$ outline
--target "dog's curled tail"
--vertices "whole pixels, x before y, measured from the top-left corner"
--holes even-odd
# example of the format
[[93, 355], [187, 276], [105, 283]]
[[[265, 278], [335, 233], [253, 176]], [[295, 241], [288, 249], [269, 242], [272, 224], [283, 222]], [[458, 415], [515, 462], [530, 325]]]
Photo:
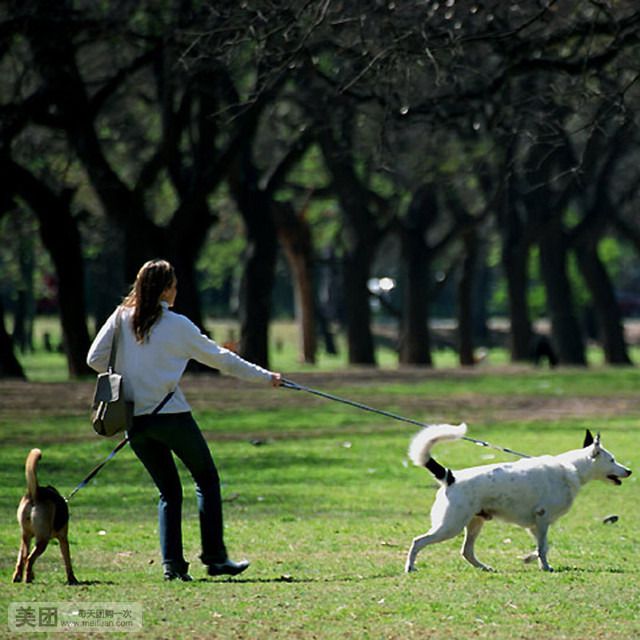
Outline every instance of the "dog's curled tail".
[[40, 449], [35, 448], [30, 451], [27, 457], [25, 465], [25, 471], [27, 486], [27, 493], [33, 501], [36, 497], [38, 487], [38, 483], [36, 471], [37, 464], [42, 455]]
[[467, 428], [467, 424], [463, 423], [457, 426], [447, 424], [431, 425], [423, 429], [414, 436], [410, 444], [408, 454], [410, 459], [416, 466], [425, 467], [435, 475], [436, 479], [449, 485], [453, 484], [454, 480], [454, 476], [450, 470], [443, 467], [431, 457], [431, 450], [437, 443], [456, 440], [461, 438], [466, 434]]

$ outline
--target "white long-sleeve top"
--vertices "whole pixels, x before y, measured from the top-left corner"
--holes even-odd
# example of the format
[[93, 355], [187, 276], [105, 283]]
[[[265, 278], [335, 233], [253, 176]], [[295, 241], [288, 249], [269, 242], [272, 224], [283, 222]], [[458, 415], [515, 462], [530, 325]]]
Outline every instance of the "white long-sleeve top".
[[[188, 318], [169, 310], [167, 302], [161, 302], [163, 309], [162, 314], [152, 327], [147, 341], [140, 343], [136, 341], [131, 322], [133, 308], [122, 307], [120, 331], [114, 370], [123, 376], [125, 399], [134, 401], [134, 415], [150, 414], [170, 391], [175, 392], [159, 413], [174, 413], [190, 411], [190, 407], [178, 385], [190, 359], [218, 369], [227, 374], [249, 382], [270, 382], [272, 373], [259, 366], [246, 361], [231, 351], [221, 347], [202, 333]], [[90, 347], [87, 357], [87, 364], [98, 372], [107, 372], [118, 310], [116, 309], [101, 328]]]

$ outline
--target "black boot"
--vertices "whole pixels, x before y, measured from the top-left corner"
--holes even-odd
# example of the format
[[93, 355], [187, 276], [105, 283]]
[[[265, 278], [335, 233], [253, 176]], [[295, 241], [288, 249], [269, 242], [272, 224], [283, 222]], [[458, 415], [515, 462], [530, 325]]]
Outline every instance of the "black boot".
[[227, 558], [223, 563], [213, 563], [208, 565], [208, 575], [212, 576], [227, 575], [234, 576], [240, 574], [248, 568], [250, 564], [246, 559], [239, 562], [235, 562]]

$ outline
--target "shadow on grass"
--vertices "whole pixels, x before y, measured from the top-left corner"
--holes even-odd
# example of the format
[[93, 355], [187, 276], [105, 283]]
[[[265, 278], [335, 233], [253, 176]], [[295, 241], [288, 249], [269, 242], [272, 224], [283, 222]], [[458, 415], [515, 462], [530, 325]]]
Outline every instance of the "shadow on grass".
[[353, 583], [376, 580], [385, 580], [402, 575], [397, 571], [386, 573], [382, 573], [371, 575], [364, 575], [360, 574], [349, 576], [327, 575], [329, 576], [307, 577], [297, 577], [286, 575], [269, 578], [236, 578], [232, 577], [210, 578], [203, 578], [195, 580], [195, 582], [217, 584], [221, 583], [254, 584], [309, 584], [332, 583]]
[[558, 567], [554, 567], [553, 573], [580, 574], [618, 574], [635, 573], [620, 567], [600, 568], [595, 568], [571, 566], [562, 566]]

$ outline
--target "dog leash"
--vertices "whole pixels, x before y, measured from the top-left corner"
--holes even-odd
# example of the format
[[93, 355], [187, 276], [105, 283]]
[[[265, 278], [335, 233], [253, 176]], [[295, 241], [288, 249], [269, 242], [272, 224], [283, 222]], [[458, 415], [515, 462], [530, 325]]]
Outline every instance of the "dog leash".
[[[374, 408], [365, 404], [317, 390], [294, 382], [283, 378], [280, 385], [285, 388], [306, 392], [326, 399], [342, 403], [359, 409], [377, 414], [424, 428], [431, 425], [393, 413], [383, 410]], [[473, 443], [479, 446], [496, 450], [523, 458], [528, 458], [532, 456], [511, 449], [492, 444], [486, 441], [473, 438], [464, 435], [462, 439]]]
[[[371, 407], [371, 406], [302, 385], [284, 378], [281, 381], [281, 386], [289, 389], [306, 392], [323, 398], [341, 403], [366, 411], [424, 428], [429, 426], [428, 424], [387, 411]], [[127, 436], [118, 443], [105, 460], [95, 466], [70, 494], [66, 499], [67, 503], [80, 489], [86, 486], [113, 457], [129, 442]], [[523, 458], [529, 458], [530, 456], [512, 449], [492, 444], [486, 441], [473, 438], [464, 435], [462, 439], [482, 447], [489, 448]], [[165, 404], [166, 400], [153, 412], [154, 413]]]
[[87, 485], [90, 481], [129, 441], [127, 436], [118, 443], [118, 444], [112, 451], [105, 460], [95, 466], [70, 494], [66, 499], [67, 502], [81, 489]]
[[[70, 494], [66, 499], [67, 502], [81, 489], [87, 485], [90, 481], [129, 441], [128, 436], [121, 440], [107, 457], [107, 458], [92, 469], [89, 473]], [[151, 415], [155, 415], [162, 409], [175, 393], [175, 390], [168, 393], [159, 404], [151, 413]]]

